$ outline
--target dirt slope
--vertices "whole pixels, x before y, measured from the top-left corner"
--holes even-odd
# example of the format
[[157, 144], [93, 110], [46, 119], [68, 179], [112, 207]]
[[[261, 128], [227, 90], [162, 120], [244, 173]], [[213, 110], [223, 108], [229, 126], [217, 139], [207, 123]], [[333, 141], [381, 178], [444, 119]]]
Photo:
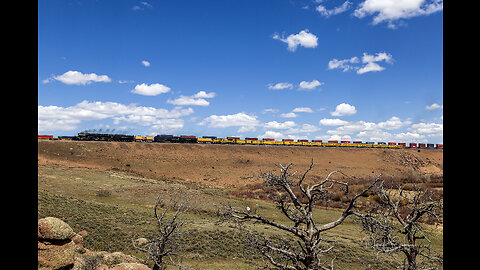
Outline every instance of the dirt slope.
[[39, 166], [54, 164], [67, 167], [85, 167], [112, 170], [119, 170], [155, 179], [163, 178], [202, 182], [217, 185], [229, 185], [240, 186], [255, 181], [260, 170], [277, 170], [277, 164], [295, 163], [295, 169], [301, 172], [308, 167], [312, 158], [315, 165], [311, 175], [325, 176], [330, 172], [338, 169], [349, 175], [359, 177], [377, 175], [381, 172], [390, 175], [404, 174], [412, 170], [427, 174], [438, 176], [443, 176], [443, 150], [379, 149], [331, 148], [287, 146], [226, 145], [176, 144], [146, 143], [102, 142], [51, 141], [38, 141], [38, 162]]

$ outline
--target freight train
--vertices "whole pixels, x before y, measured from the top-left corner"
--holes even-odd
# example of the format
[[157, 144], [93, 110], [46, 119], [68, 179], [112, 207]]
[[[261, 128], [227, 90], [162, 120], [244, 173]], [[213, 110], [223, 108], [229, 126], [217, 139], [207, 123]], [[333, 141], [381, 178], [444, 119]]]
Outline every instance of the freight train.
[[117, 134], [107, 134], [97, 133], [81, 132], [76, 136], [59, 136], [55, 138], [51, 135], [38, 135], [38, 140], [65, 140], [88, 141], [109, 141], [132, 142], [145, 142], [168, 143], [191, 143], [214, 144], [267, 145], [305, 146], [338, 147], [376, 148], [416, 148], [443, 149], [443, 144], [417, 143], [376, 142], [369, 142], [341, 140], [329, 140], [325, 142], [322, 140], [314, 140], [300, 139], [296, 140], [290, 139], [275, 140], [274, 138], [261, 138], [247, 137], [243, 139], [239, 137], [233, 137], [219, 138], [216, 136], [205, 136], [199, 137], [187, 135], [176, 136], [172, 135], [140, 136]]

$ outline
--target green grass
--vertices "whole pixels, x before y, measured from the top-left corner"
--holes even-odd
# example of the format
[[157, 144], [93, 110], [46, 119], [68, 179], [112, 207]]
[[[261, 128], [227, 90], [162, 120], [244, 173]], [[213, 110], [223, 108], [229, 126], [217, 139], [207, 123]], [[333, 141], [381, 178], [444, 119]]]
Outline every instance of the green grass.
[[[253, 263], [261, 263], [261, 256], [244, 245], [245, 240], [236, 228], [228, 224], [216, 225], [216, 206], [226, 202], [238, 207], [256, 207], [259, 213], [278, 222], [288, 222], [272, 203], [256, 200], [240, 199], [227, 196], [228, 190], [224, 188], [206, 186], [177, 179], [173, 180], [165, 179], [156, 180], [132, 176], [117, 170], [108, 171], [80, 168], [67, 168], [55, 166], [40, 166], [38, 172], [38, 209], [40, 217], [53, 216], [64, 220], [77, 232], [85, 230], [89, 233], [85, 240], [85, 247], [92, 250], [119, 251], [142, 258], [146, 257], [133, 248], [130, 240], [140, 237], [150, 238], [155, 236], [156, 224], [153, 215], [153, 206], [159, 196], [168, 200], [182, 195], [190, 198], [192, 209], [183, 216], [188, 222], [184, 229], [189, 233], [182, 237], [184, 263], [198, 269], [255, 269]], [[324, 235], [328, 238], [336, 240], [334, 265], [336, 269], [365, 269], [365, 265], [370, 265], [374, 269], [392, 269], [397, 258], [381, 256], [379, 261], [375, 252], [364, 247], [361, 240], [364, 236], [357, 225], [351, 219], [347, 219], [344, 223]], [[316, 220], [322, 224], [336, 219], [342, 211], [320, 208], [315, 210]], [[245, 227], [262, 234], [289, 237], [279, 231], [260, 224], [255, 225], [250, 224]], [[432, 238], [433, 249], [443, 251], [442, 233], [436, 233]]]

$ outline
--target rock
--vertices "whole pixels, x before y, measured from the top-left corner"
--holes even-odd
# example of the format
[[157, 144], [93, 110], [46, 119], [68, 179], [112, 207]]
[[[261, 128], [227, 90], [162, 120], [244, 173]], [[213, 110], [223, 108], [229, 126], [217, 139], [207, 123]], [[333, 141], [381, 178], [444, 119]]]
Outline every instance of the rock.
[[138, 246], [144, 245], [144, 244], [148, 243], [148, 240], [145, 238], [139, 238], [135, 240], [135, 244]]
[[38, 220], [38, 236], [39, 240], [57, 240], [64, 241], [68, 240], [75, 235], [74, 231], [68, 224], [57, 218], [51, 217], [46, 217]]
[[75, 246], [73, 242], [69, 242], [61, 245], [54, 244], [40, 243], [39, 241], [38, 248], [38, 268], [51, 269], [69, 269], [73, 267], [74, 261]]
[[38, 220], [38, 268], [49, 269], [69, 269], [73, 266], [75, 259], [75, 243], [71, 239], [75, 234], [71, 227], [60, 219], [52, 217], [48, 217]]

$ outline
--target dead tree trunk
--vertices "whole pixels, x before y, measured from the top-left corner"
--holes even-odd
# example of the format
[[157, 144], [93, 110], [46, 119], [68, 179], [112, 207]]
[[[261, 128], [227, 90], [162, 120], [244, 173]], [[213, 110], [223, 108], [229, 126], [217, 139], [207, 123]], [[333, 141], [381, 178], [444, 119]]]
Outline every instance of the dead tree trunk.
[[[396, 189], [386, 188], [383, 181], [373, 190], [378, 197], [378, 203], [366, 214], [362, 214], [356, 213], [358, 223], [362, 225], [362, 229], [367, 235], [366, 242], [368, 246], [382, 253], [389, 254], [400, 253], [405, 255], [405, 261], [402, 268], [406, 270], [429, 269], [436, 269], [435, 265], [441, 265], [443, 261], [440, 256], [435, 256], [431, 254], [431, 243], [428, 232], [424, 227], [425, 218], [432, 218], [438, 222], [442, 214], [443, 206], [442, 199], [435, 192], [414, 187], [413, 190], [406, 191], [400, 186]], [[419, 255], [425, 259], [420, 267], [417, 261]]]
[[[256, 222], [279, 229], [293, 236], [287, 241], [276, 242], [260, 237], [256, 234], [250, 232], [251, 245], [258, 249], [268, 259], [269, 265], [276, 269], [333, 269], [333, 260], [329, 263], [320, 256], [332, 250], [331, 241], [323, 238], [322, 233], [338, 226], [349, 216], [354, 214], [355, 201], [363, 195], [381, 179], [378, 178], [369, 186], [351, 199], [341, 215], [337, 220], [324, 224], [320, 224], [315, 221], [313, 212], [315, 202], [330, 193], [332, 189], [339, 186], [344, 188], [347, 195], [348, 191], [348, 183], [332, 179], [333, 175], [337, 173], [344, 174], [338, 170], [330, 173], [324, 180], [312, 185], [304, 184], [304, 180], [313, 166], [313, 159], [310, 166], [302, 176], [295, 178], [296, 172], [291, 173], [292, 163], [286, 166], [280, 165], [280, 174], [263, 173], [264, 184], [275, 189], [273, 196], [278, 208], [294, 225], [282, 224], [267, 218], [250, 209], [238, 209], [231, 206], [225, 206], [223, 210], [219, 210], [220, 222], [228, 221], [243, 222]], [[297, 193], [293, 191], [297, 188]]]

